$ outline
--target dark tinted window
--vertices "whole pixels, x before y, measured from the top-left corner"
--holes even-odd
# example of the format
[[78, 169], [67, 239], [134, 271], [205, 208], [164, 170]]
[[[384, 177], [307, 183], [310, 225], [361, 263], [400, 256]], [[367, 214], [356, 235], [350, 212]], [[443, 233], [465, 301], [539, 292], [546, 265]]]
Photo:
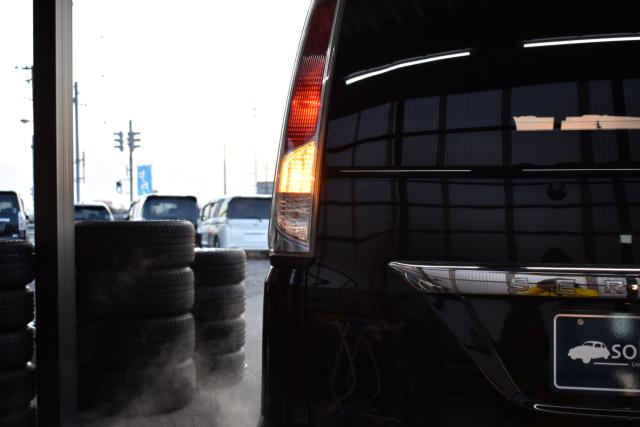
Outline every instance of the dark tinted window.
[[19, 204], [18, 199], [16, 195], [12, 193], [0, 193], [0, 215], [11, 215], [16, 214], [19, 210]]
[[[521, 171], [530, 167], [624, 167], [640, 163], [640, 119], [631, 124], [616, 124], [615, 120], [632, 120], [640, 116], [640, 41], [613, 42], [525, 48], [522, 42], [539, 39], [637, 32], [640, 27], [634, 19], [638, 6], [632, 3], [615, 0], [602, 8], [575, 1], [491, 1], [349, 0], [346, 7], [333, 83], [324, 164], [330, 168], [409, 168], [416, 167], [450, 169], [513, 168]], [[412, 59], [454, 51], [470, 53], [466, 56], [407, 66], [376, 75], [372, 72]], [[371, 76], [355, 82], [349, 80], [367, 73]], [[590, 120], [586, 116], [601, 116]]]
[[84, 220], [100, 220], [107, 221], [112, 219], [107, 209], [101, 206], [75, 206], [74, 211], [75, 221]]
[[149, 197], [144, 204], [142, 218], [150, 220], [174, 220], [176, 219], [187, 220], [195, 224], [197, 221], [199, 211], [196, 200], [191, 198]]
[[227, 215], [229, 219], [268, 219], [270, 215], [271, 205], [271, 199], [261, 198], [236, 198], [230, 201]]

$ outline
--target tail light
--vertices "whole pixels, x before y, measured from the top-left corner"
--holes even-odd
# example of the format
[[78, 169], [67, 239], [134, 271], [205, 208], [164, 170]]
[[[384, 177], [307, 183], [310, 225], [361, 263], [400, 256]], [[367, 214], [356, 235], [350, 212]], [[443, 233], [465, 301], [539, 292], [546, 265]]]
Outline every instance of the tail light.
[[330, 63], [330, 42], [336, 14], [338, 0], [316, 0], [307, 21], [306, 36], [302, 43], [296, 71], [292, 85], [286, 120], [281, 143], [277, 169], [270, 235], [270, 249], [274, 254], [311, 255], [312, 226], [317, 194], [317, 182], [321, 147], [320, 134], [322, 112], [326, 101], [325, 91]]

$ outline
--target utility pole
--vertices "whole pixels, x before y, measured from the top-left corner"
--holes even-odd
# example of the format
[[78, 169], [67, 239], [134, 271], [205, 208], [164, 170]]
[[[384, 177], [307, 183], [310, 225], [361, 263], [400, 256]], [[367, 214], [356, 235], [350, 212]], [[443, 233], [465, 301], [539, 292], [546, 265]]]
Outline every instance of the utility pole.
[[75, 171], [76, 193], [76, 202], [79, 203], [81, 199], [81, 190], [80, 186], [81, 182], [80, 167], [81, 158], [80, 160], [79, 141], [79, 124], [78, 119], [79, 115], [78, 90], [78, 83], [74, 81], [74, 91], [73, 102], [75, 109]]
[[[31, 87], [31, 99], [30, 99], [32, 107], [34, 103], [34, 96], [33, 77], [34, 75], [33, 66], [24, 66], [20, 67], [18, 66], [13, 67], [16, 69], [27, 71], [27, 69], [30, 73], [30, 78], [25, 80]], [[32, 156], [32, 165], [35, 171], [35, 165], [34, 161], [35, 161], [34, 153], [35, 131], [32, 135], [32, 141], [31, 145], [32, 153], [31, 158]], [[34, 188], [32, 185], [31, 190], [31, 194], [32, 202], [34, 199]], [[29, 119], [21, 119], [20, 121], [25, 124], [29, 122]]]
[[129, 153], [129, 166], [130, 188], [130, 202], [133, 202], [133, 153], [135, 149], [140, 147], [140, 145], [136, 145], [135, 143], [140, 141], [140, 139], [135, 137], [141, 133], [139, 132], [133, 132], [132, 127], [132, 122], [130, 119], [129, 124], [129, 129], [127, 141], [128, 141]]
[[[133, 132], [132, 122], [130, 119], [129, 124], [129, 130], [127, 136], [127, 143], [129, 150], [129, 166], [128, 171], [130, 184], [129, 189], [130, 187], [129, 195], [130, 193], [130, 203], [133, 202], [133, 157], [133, 153], [136, 148], [140, 148], [140, 145], [135, 144], [141, 140], [135, 137], [141, 133], [139, 132]], [[124, 137], [123, 132], [115, 132], [113, 133], [115, 137], [114, 140], [118, 145], [113, 146], [121, 151], [124, 151]]]
[[254, 187], [254, 191], [257, 192], [259, 179], [258, 172], [257, 148], [257, 138], [255, 137], [256, 133], [256, 102], [254, 97], [253, 102], [253, 107], [252, 133], [254, 144], [254, 176], [255, 182]]
[[257, 187], [259, 179], [258, 170], [257, 150], [257, 144], [254, 144], [254, 174], [255, 184], [254, 186], [257, 192]]
[[224, 195], [228, 194], [227, 193], [227, 172], [226, 167], [227, 159], [226, 144], [224, 144], [224, 149], [223, 168], [223, 185]]

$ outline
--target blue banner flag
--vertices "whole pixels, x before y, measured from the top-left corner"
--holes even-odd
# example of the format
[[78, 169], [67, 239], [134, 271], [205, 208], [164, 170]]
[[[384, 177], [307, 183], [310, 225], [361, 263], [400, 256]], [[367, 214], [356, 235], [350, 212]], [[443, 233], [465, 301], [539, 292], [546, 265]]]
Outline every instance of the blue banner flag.
[[152, 165], [141, 165], [137, 167], [138, 181], [138, 196], [142, 196], [152, 194], [153, 190], [152, 183]]

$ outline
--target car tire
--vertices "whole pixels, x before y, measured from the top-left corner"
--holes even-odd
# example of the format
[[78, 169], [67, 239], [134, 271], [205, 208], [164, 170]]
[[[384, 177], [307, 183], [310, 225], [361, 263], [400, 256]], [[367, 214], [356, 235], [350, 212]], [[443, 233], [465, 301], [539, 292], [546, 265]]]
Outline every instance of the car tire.
[[197, 376], [198, 383], [205, 387], [225, 387], [237, 384], [243, 380], [245, 368], [245, 353], [243, 349], [236, 352], [216, 355], [208, 355], [196, 354], [197, 358], [196, 362]]
[[214, 286], [234, 284], [242, 282], [246, 276], [246, 252], [240, 249], [214, 249], [196, 250], [195, 257], [192, 267], [195, 273], [196, 286]]
[[195, 302], [193, 310], [194, 317], [199, 320], [219, 320], [234, 319], [242, 315], [245, 310], [246, 300], [246, 289], [244, 283], [240, 283], [235, 285], [213, 286], [206, 286], [196, 287], [195, 292]]
[[193, 307], [195, 297], [194, 286], [194, 273], [189, 267], [179, 269], [138, 271], [129, 272], [123, 271], [106, 271], [92, 270], [78, 273], [76, 282], [78, 314], [80, 318], [115, 318], [119, 319], [126, 318], [157, 317], [178, 315], [188, 313]]
[[188, 405], [195, 395], [196, 377], [195, 365], [191, 358], [181, 363], [165, 366], [161, 368], [148, 368], [133, 370], [110, 370], [88, 369], [79, 372], [78, 385], [79, 407], [83, 410], [91, 410], [99, 414], [110, 414], [142, 416], [157, 415], [178, 410]]
[[189, 266], [194, 261], [195, 235], [195, 230], [192, 223], [185, 221], [84, 221], [76, 224], [76, 265], [78, 270], [85, 270], [95, 268], [105, 269], [110, 268], [125, 268], [129, 270], [146, 270]]
[[0, 291], [20, 288], [30, 283], [34, 278], [34, 246], [30, 243], [23, 241], [0, 241]]
[[9, 412], [16, 408], [23, 407], [27, 407], [31, 401], [35, 396], [35, 371], [31, 365], [20, 369], [11, 370], [0, 372], [0, 396], [3, 396], [0, 400], [0, 412]]
[[198, 321], [196, 324], [196, 353], [202, 355], [211, 355], [237, 352], [244, 346], [246, 335], [246, 323], [244, 317], [240, 317], [235, 319], [219, 321]]
[[24, 409], [16, 409], [11, 412], [4, 413], [0, 414], [0, 426], [5, 427], [35, 427], [36, 423], [36, 417], [35, 408], [30, 407], [26, 404]]
[[112, 321], [78, 320], [78, 358], [80, 366], [107, 367], [137, 367], [150, 365], [155, 366], [183, 362], [192, 356], [195, 345], [195, 328], [193, 316], [189, 313], [185, 315], [155, 319]]
[[33, 330], [26, 328], [18, 332], [0, 333], [0, 371], [12, 369], [17, 369], [25, 366], [31, 359], [33, 355]]
[[16, 331], [25, 328], [27, 324], [33, 320], [34, 314], [34, 293], [25, 288], [20, 290], [0, 292], [0, 331]]

